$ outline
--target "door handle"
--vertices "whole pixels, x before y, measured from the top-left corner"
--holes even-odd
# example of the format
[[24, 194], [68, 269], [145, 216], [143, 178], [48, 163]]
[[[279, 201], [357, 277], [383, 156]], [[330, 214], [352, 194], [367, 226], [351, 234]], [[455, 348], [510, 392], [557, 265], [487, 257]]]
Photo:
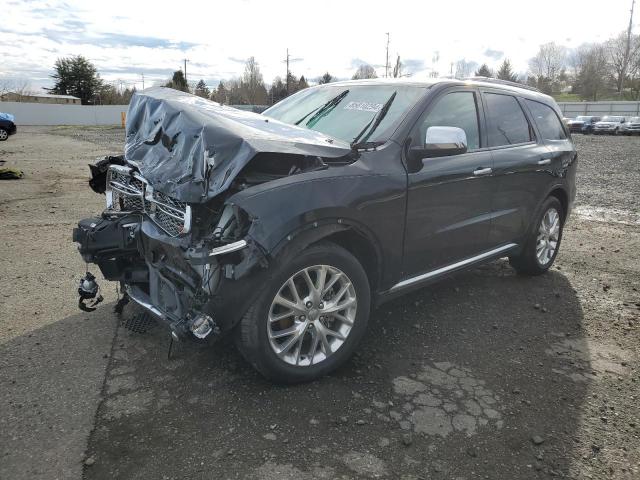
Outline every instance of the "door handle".
[[491, 174], [492, 172], [492, 168], [479, 168], [475, 170], [474, 169], [473, 173], [475, 176], [479, 176]]
[[551, 159], [547, 158], [546, 159], [542, 159], [537, 162], [538, 165], [547, 165], [551, 164]]

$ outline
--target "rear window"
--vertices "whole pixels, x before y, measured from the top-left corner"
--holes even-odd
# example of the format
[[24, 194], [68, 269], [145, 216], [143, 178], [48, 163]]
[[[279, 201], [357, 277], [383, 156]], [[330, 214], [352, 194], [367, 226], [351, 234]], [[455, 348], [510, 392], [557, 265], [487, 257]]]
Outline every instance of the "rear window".
[[489, 146], [493, 147], [526, 143], [532, 141], [533, 135], [529, 123], [516, 98], [510, 95], [486, 93], [484, 95], [486, 100], [489, 117], [488, 137], [489, 141]]
[[548, 106], [539, 102], [528, 100], [524, 100], [531, 111], [542, 137], [547, 140], [562, 140], [566, 139], [566, 135], [560, 120], [554, 110]]

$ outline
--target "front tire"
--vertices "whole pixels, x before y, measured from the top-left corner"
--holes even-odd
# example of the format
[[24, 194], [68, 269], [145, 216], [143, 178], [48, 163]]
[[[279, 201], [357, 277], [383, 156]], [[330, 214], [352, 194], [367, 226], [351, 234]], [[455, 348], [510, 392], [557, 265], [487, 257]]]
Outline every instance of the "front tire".
[[534, 223], [535, 227], [529, 234], [519, 255], [510, 257], [510, 263], [519, 274], [536, 276], [545, 273], [553, 264], [558, 253], [562, 237], [565, 214], [559, 200], [555, 196], [550, 196], [544, 202]]
[[291, 260], [276, 266], [273, 274], [238, 326], [237, 344], [244, 357], [266, 378], [277, 383], [291, 384], [311, 381], [328, 374], [346, 362], [351, 356], [365, 333], [369, 315], [371, 294], [367, 275], [358, 260], [346, 250], [332, 243], [322, 242], [307, 248]]
[[0, 128], [0, 141], [6, 141], [8, 138], [9, 134], [7, 130], [3, 128]]

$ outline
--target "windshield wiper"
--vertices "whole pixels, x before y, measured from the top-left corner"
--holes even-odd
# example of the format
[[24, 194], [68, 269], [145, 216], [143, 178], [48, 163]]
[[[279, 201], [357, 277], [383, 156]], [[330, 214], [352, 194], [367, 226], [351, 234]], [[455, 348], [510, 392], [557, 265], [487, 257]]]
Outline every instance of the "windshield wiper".
[[[384, 142], [367, 142], [368, 139], [381, 123], [385, 117], [398, 92], [394, 92], [385, 103], [379, 111], [378, 111], [353, 140], [351, 144], [351, 149], [374, 148]], [[366, 137], [364, 132], [368, 132]]]
[[327, 114], [340, 103], [345, 96], [349, 93], [348, 89], [339, 94], [335, 97], [331, 99], [323, 105], [311, 111], [294, 123], [294, 125], [298, 125], [304, 121], [309, 115], [314, 114], [305, 124], [308, 125], [315, 120], [316, 122], [323, 116]]

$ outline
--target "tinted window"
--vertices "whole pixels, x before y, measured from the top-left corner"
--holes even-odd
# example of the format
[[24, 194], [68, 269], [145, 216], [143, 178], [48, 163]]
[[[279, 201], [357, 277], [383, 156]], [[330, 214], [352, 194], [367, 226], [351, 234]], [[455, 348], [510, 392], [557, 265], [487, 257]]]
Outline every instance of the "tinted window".
[[419, 134], [418, 143], [423, 143], [425, 138], [427, 129], [432, 126], [451, 126], [460, 128], [465, 131], [467, 138], [468, 150], [480, 148], [479, 135], [478, 116], [475, 95], [473, 92], [452, 92], [437, 100], [437, 103], [430, 109], [425, 118], [421, 121]]
[[544, 139], [551, 140], [561, 140], [567, 138], [559, 119], [553, 109], [548, 106], [538, 102], [529, 100], [526, 100], [527, 105], [531, 111], [541, 134]]
[[527, 120], [520, 106], [515, 97], [509, 95], [495, 94], [485, 94], [489, 118], [488, 137], [490, 146], [498, 146], [523, 143], [531, 141], [533, 137]]

